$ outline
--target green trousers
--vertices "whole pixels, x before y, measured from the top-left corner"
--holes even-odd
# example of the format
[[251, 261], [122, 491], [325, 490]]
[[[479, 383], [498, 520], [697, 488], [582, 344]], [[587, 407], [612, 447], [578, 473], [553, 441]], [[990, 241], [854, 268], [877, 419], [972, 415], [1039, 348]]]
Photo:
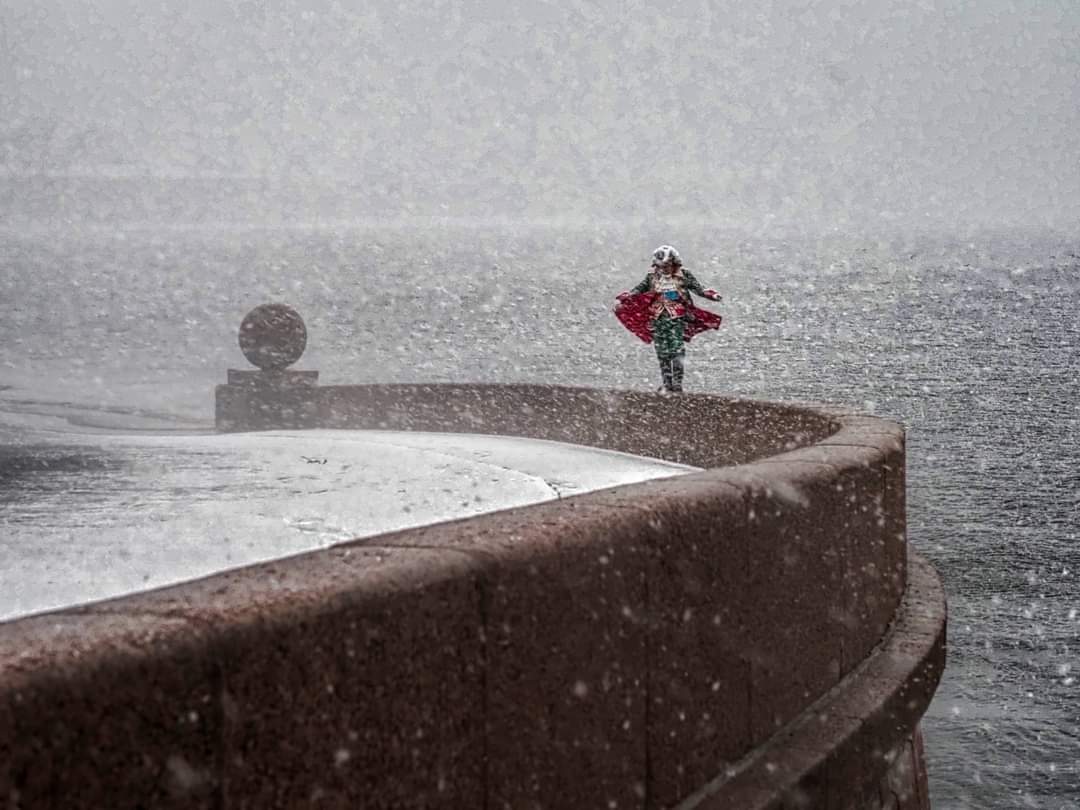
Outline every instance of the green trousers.
[[653, 342], [660, 366], [664, 390], [674, 392], [681, 392], [684, 371], [683, 360], [685, 354], [684, 339], [685, 321], [681, 318], [672, 318], [664, 312], [653, 323]]
[[653, 343], [658, 359], [662, 361], [678, 356], [682, 356], [685, 352], [684, 345], [684, 337], [685, 323], [682, 318], [674, 318], [663, 312], [653, 323]]

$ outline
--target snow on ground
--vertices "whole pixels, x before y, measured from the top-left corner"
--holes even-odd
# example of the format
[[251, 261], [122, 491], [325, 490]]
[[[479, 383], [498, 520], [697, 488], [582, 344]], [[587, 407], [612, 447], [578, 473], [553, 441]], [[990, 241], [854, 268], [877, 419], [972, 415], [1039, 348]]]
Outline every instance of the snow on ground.
[[226, 569], [304, 552], [355, 538], [503, 509], [636, 481], [682, 474], [691, 468], [647, 458], [551, 442], [495, 436], [367, 431], [322, 431], [164, 435], [87, 435], [72, 444], [70, 432], [64, 442], [22, 447], [23, 458], [8, 459], [15, 481], [3, 506], [4, 543], [0, 543], [0, 620], [191, 580]]

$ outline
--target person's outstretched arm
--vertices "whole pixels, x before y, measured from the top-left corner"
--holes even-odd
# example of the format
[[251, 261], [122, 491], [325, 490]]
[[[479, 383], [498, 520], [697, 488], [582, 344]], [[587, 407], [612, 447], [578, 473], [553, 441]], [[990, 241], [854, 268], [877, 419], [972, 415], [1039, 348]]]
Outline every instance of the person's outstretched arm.
[[628, 291], [618, 295], [617, 298], [621, 299], [626, 296], [648, 292], [651, 288], [651, 280], [649, 276], [646, 276], [644, 280]]
[[715, 290], [709, 289], [705, 289], [696, 278], [689, 270], [683, 269], [683, 274], [686, 284], [687, 290], [707, 299], [721, 301], [721, 297]]

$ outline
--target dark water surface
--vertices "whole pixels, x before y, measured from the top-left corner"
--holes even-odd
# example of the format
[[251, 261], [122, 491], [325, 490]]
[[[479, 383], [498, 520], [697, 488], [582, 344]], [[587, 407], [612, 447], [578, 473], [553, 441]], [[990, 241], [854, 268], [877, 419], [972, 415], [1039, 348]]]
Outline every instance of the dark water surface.
[[[10, 446], [72, 431], [209, 426], [213, 391], [228, 366], [245, 367], [234, 337], [241, 317], [255, 305], [273, 299], [295, 305], [307, 320], [310, 350], [298, 366], [319, 369], [324, 383], [383, 381], [521, 381], [646, 388], [659, 385], [651, 351], [620, 328], [609, 312], [613, 296], [642, 278], [648, 253], [658, 242], [674, 242], [703, 283], [722, 291], [725, 327], [690, 344], [687, 387], [741, 396], [838, 402], [899, 419], [909, 428], [909, 538], [941, 571], [950, 597], [949, 667], [925, 723], [935, 808], [1080, 808], [1080, 660], [1077, 532], [1080, 525], [1080, 326], [1080, 240], [1010, 234], [966, 239], [747, 239], [723, 233], [672, 229], [650, 233], [443, 230], [418, 233], [401, 229], [339, 231], [144, 231], [0, 236], [0, 293], [8, 306], [0, 325], [0, 439]], [[2, 488], [50, 473], [10, 451]], [[58, 451], [57, 460], [75, 473], [88, 459]]]

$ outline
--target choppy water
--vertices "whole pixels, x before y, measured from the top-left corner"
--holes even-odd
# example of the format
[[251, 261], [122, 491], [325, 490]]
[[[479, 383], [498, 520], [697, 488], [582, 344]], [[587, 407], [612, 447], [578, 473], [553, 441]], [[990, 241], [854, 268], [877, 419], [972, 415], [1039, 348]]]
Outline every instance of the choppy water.
[[726, 326], [690, 345], [687, 387], [753, 397], [837, 401], [903, 420], [909, 431], [910, 540], [938, 566], [950, 595], [950, 666], [925, 723], [936, 808], [1080, 808], [1080, 663], [1077, 531], [1080, 524], [1080, 325], [1080, 239], [999, 236], [970, 239], [741, 239], [727, 233], [670, 229], [648, 233], [362, 230], [340, 231], [174, 231], [0, 236], [0, 382], [1, 438], [8, 443], [31, 441], [44, 430], [207, 427], [212, 417], [212, 389], [228, 366], [245, 367], [234, 337], [244, 312], [270, 299], [298, 307], [308, 323], [310, 348], [300, 366], [320, 369], [323, 382], [486, 380], [651, 388], [658, 384], [650, 349], [634, 341], [609, 315], [613, 296], [641, 279], [648, 250], [661, 241], [675, 243], [703, 282], [723, 292]]

